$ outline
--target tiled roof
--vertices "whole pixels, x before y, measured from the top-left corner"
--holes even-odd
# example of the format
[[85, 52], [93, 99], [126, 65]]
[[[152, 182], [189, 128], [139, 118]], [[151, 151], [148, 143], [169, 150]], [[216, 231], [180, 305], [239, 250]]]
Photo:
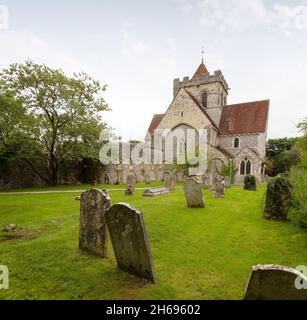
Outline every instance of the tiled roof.
[[198, 77], [202, 77], [205, 76], [208, 72], [208, 71], [204, 63], [202, 62], [199, 66], [192, 79], [194, 79]]
[[153, 118], [149, 127], [148, 132], [151, 134], [149, 135], [154, 135], [154, 130], [157, 129], [157, 128], [162, 120], [165, 114], [155, 114], [153, 117]]
[[266, 131], [266, 129], [269, 111], [270, 100], [265, 100], [259, 101], [231, 105], [224, 106], [219, 126], [219, 135], [247, 134], [248, 133], [261, 133]]

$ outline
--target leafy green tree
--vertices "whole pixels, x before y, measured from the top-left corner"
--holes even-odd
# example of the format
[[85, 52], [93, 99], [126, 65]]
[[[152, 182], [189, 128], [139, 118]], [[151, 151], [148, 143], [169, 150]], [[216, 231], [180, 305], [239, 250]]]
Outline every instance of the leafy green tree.
[[[109, 129], [102, 118], [102, 112], [109, 109], [102, 96], [106, 88], [85, 73], [75, 74], [71, 77], [66, 76], [63, 71], [36, 64], [27, 60], [24, 64], [13, 64], [0, 72], [0, 114], [5, 116], [0, 123], [0, 151], [10, 152], [27, 162], [34, 171], [49, 185], [59, 184], [61, 167], [66, 160], [80, 160], [84, 158], [98, 158], [100, 143], [99, 139], [101, 131], [108, 133]], [[46, 159], [46, 172], [42, 172], [32, 159], [38, 156]]]
[[278, 155], [282, 153], [287, 150], [289, 150], [294, 146], [297, 141], [297, 138], [289, 138], [285, 137], [285, 138], [276, 139], [272, 139], [268, 140], [266, 147], [266, 156], [270, 159], [274, 158]]

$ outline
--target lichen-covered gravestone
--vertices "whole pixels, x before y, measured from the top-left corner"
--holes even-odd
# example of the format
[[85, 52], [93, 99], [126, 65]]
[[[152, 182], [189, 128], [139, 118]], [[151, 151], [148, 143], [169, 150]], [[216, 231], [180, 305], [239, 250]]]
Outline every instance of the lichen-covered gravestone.
[[307, 277], [302, 273], [297, 270], [286, 267], [271, 265], [258, 265], [253, 268], [245, 291], [244, 300], [307, 300]]
[[147, 185], [151, 184], [151, 176], [150, 172], [146, 172], [145, 175], [145, 182]]
[[203, 187], [202, 178], [198, 176], [194, 176], [190, 177], [186, 177], [184, 184], [184, 189], [187, 206], [190, 208], [204, 208], [203, 193]]
[[224, 198], [225, 196], [224, 190], [225, 184], [223, 179], [219, 176], [217, 177], [216, 177], [213, 185], [214, 191], [213, 196], [216, 198]]
[[165, 172], [165, 187], [171, 191], [173, 191], [175, 189], [177, 180], [175, 175], [173, 173], [169, 172]]
[[224, 178], [225, 183], [225, 187], [227, 188], [231, 188], [231, 178], [227, 176]]
[[107, 227], [105, 217], [105, 212], [111, 205], [111, 200], [107, 192], [95, 189], [85, 191], [81, 196], [80, 213], [80, 223], [79, 246], [80, 249], [96, 254], [104, 258], [107, 256]]
[[135, 191], [136, 178], [135, 174], [132, 169], [127, 177], [126, 182], [126, 187], [125, 194], [128, 195], [134, 195]]
[[274, 178], [268, 183], [267, 188], [265, 206], [263, 217], [267, 219], [285, 220], [287, 219], [292, 193], [292, 187], [290, 183], [286, 178], [278, 176]]
[[120, 203], [112, 206], [106, 213], [106, 219], [117, 263], [119, 268], [127, 272], [129, 272], [139, 277], [155, 282], [156, 278], [155, 272], [148, 240], [142, 213], [137, 209], [125, 203]]

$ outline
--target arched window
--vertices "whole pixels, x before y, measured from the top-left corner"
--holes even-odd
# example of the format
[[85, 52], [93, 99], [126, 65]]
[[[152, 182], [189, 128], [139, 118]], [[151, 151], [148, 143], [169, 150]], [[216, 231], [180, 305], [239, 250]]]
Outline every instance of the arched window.
[[246, 174], [251, 174], [251, 162], [248, 160], [246, 163]]
[[245, 175], [245, 167], [246, 169], [245, 161], [242, 161], [241, 164], [240, 169], [240, 173], [241, 175]]
[[239, 138], [235, 138], [234, 141], [234, 148], [239, 148], [240, 146], [240, 139]]
[[202, 97], [202, 106], [205, 108], [207, 108], [208, 102], [208, 96], [207, 92], [203, 92]]
[[242, 175], [246, 175], [251, 174], [252, 164], [251, 166], [251, 161], [246, 158], [241, 162], [240, 169], [240, 174]]

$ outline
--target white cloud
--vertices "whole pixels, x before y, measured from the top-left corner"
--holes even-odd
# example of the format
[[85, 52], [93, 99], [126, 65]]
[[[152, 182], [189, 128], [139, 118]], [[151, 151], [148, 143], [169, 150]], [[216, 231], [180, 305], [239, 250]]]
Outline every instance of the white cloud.
[[83, 70], [87, 72], [88, 67], [78, 61], [70, 54], [62, 50], [58, 47], [43, 40], [32, 33], [27, 31], [22, 31], [2, 30], [0, 33], [0, 41], [1, 45], [0, 56], [0, 67], [7, 67], [9, 64], [18, 62], [21, 63], [28, 59], [30, 59], [37, 63], [44, 63], [55, 68], [60, 68], [64, 71], [70, 73]]
[[[180, 9], [186, 14], [192, 11], [199, 14], [201, 24], [208, 26], [216, 26], [222, 31], [226, 30], [245, 31], [254, 27], [268, 27], [277, 28], [288, 34], [293, 30], [307, 30], [307, 6], [301, 5], [295, 6], [275, 4], [271, 6], [267, 5], [267, 2], [263, 0], [199, 0], [196, 6], [192, 6], [190, 0], [178, 0], [180, 5]], [[188, 7], [188, 10], [183, 9]]]
[[205, 25], [211, 25], [218, 24], [221, 29], [229, 28], [239, 30], [245, 30], [248, 28], [256, 26], [260, 24], [271, 24], [271, 17], [269, 13], [261, 0], [204, 0], [199, 3], [199, 8], [201, 16], [201, 23]]

